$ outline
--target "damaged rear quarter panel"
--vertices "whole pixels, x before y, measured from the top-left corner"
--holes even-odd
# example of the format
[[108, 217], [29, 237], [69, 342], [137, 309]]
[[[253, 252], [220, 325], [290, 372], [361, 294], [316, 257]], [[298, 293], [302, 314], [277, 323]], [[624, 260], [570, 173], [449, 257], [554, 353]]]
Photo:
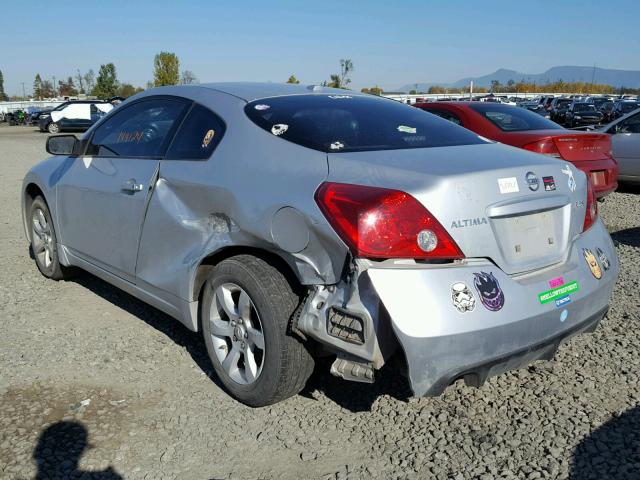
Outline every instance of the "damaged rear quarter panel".
[[[205, 161], [163, 160], [144, 223], [139, 249], [136, 274], [139, 279], [188, 301], [197, 300], [199, 292], [194, 291], [194, 281], [198, 267], [204, 258], [230, 246], [259, 248], [279, 255], [292, 267], [302, 284], [335, 283], [339, 278], [347, 251], [322, 215], [314, 200], [314, 192], [327, 175], [327, 154], [299, 146], [276, 137], [254, 125], [243, 112], [244, 101], [208, 89], [197, 101], [221, 116], [227, 124], [226, 133], [210, 159]], [[287, 229], [280, 222], [274, 223], [274, 214], [281, 208], [294, 205], [310, 230], [307, 247], [298, 252], [288, 252], [277, 242], [277, 238], [286, 238], [286, 231], [273, 236], [273, 228]]]

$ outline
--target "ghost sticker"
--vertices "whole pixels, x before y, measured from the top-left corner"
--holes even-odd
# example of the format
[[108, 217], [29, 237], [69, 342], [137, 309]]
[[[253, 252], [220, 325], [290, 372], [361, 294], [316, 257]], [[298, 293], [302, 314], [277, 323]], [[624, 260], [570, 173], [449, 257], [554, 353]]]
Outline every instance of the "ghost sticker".
[[399, 125], [397, 128], [397, 129], [399, 132], [415, 134], [417, 131], [418, 130], [414, 127], [407, 126], [403, 125]]
[[279, 136], [285, 133], [288, 129], [288, 125], [284, 124], [274, 124], [271, 129], [271, 133], [277, 136]]
[[601, 264], [603, 269], [606, 271], [608, 271], [610, 267], [610, 262], [603, 250], [598, 247], [596, 249], [596, 253]]
[[451, 287], [451, 295], [454, 307], [461, 313], [464, 313], [468, 311], [473, 311], [475, 307], [475, 299], [472, 293], [465, 283], [461, 282], [455, 282]]
[[474, 285], [479, 295], [481, 303], [490, 311], [499, 311], [504, 305], [505, 299], [504, 294], [499, 285], [498, 280], [494, 277], [493, 273], [488, 273], [484, 272], [476, 273], [474, 271]]
[[330, 149], [333, 150], [338, 150], [344, 148], [344, 144], [338, 141], [337, 141], [330, 144]]
[[270, 106], [268, 105], [262, 104], [258, 104], [254, 106], [254, 109], [260, 111], [266, 110], [270, 108]]
[[206, 133], [203, 139], [201, 147], [202, 149], [206, 149], [215, 135], [215, 130], [211, 129], [206, 132]]
[[568, 187], [572, 193], [576, 190], [576, 183], [572, 172], [570, 168], [567, 166], [567, 167], [562, 169], [561, 172], [567, 175], [568, 175]]
[[592, 251], [588, 249], [583, 249], [583, 255], [589, 267], [592, 274], [595, 278], [599, 280], [602, 276], [602, 271], [600, 267], [597, 262], [596, 258]]

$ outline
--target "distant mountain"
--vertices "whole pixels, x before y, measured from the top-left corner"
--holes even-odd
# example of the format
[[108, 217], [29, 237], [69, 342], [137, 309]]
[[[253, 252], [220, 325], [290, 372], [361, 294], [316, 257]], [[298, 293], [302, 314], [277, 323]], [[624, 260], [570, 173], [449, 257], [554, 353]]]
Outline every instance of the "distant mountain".
[[[489, 87], [492, 80], [497, 80], [504, 85], [510, 80], [532, 82], [539, 84], [561, 80], [565, 82], [591, 82], [593, 78], [594, 83], [611, 85], [617, 87], [640, 88], [640, 71], [607, 69], [596, 67], [594, 72], [594, 67], [570, 66], [555, 66], [542, 73], [538, 74], [528, 74], [506, 69], [499, 69], [494, 73], [478, 77], [470, 77], [459, 80], [453, 83], [417, 83], [417, 91], [427, 91], [429, 87], [436, 85], [456, 88], [468, 86], [472, 79], [475, 85], [481, 87]], [[397, 90], [407, 92], [416, 88], [416, 84], [407, 84]]]

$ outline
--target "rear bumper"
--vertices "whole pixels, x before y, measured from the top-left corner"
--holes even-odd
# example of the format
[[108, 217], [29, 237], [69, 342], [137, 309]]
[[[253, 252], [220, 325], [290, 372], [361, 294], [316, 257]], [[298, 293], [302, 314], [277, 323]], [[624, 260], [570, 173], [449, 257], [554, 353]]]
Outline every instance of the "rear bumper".
[[602, 198], [616, 190], [618, 186], [618, 165], [614, 158], [605, 158], [607, 159], [571, 161], [576, 167], [584, 172], [591, 180], [597, 197]]
[[[412, 268], [369, 268], [366, 273], [389, 315], [393, 330], [406, 356], [412, 390], [416, 396], [437, 395], [456, 379], [463, 378], [472, 385], [481, 385], [489, 376], [522, 366], [535, 360], [551, 358], [562, 341], [571, 336], [594, 328], [607, 312], [609, 299], [617, 277], [619, 268], [612, 242], [600, 219], [593, 227], [576, 239], [565, 262], [545, 270], [515, 277], [508, 276], [488, 260], [469, 260], [457, 265], [419, 266]], [[497, 310], [484, 306], [474, 285], [474, 274], [480, 272], [493, 273], [504, 296], [503, 306]], [[542, 303], [538, 295], [549, 290], [553, 281], [568, 284], [575, 281], [580, 287], [566, 299]], [[475, 297], [475, 308], [461, 313], [454, 307], [452, 285], [462, 281]], [[598, 247], [610, 261], [608, 270], [599, 262], [603, 274], [599, 280], [594, 277], [583, 256], [585, 247], [595, 254]]]

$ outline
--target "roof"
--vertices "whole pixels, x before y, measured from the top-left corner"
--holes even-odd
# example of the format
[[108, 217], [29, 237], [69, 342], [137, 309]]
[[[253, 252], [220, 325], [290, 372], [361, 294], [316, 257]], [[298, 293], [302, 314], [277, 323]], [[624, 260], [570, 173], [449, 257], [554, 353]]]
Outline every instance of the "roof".
[[345, 95], [362, 95], [362, 94], [348, 90], [325, 87], [317, 85], [290, 84], [284, 83], [234, 82], [225, 82], [223, 83], [208, 83], [198, 85], [201, 87], [208, 88], [232, 95], [247, 101], [269, 97], [288, 95], [315, 94], [325, 94], [329, 93]]

